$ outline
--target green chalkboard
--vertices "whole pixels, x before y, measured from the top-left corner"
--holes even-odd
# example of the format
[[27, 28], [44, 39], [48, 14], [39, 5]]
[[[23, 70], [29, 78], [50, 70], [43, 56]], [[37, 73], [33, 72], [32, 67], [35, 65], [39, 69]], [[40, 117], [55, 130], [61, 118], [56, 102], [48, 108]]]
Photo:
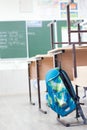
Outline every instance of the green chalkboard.
[[50, 29], [51, 28], [47, 27], [47, 23], [48, 25], [49, 21], [34, 21], [36, 22], [33, 21], [29, 24], [28, 29], [28, 45], [29, 49], [28, 47], [29, 51], [29, 55], [30, 57], [40, 54], [46, 54], [48, 50], [52, 49], [51, 48], [50, 39]]
[[[52, 21], [33, 21], [29, 22], [31, 24], [28, 24], [28, 45], [29, 55], [30, 57], [40, 54], [47, 54], [47, 52], [51, 49], [51, 45], [50, 41], [51, 43], [50, 36], [50, 27], [46, 26]], [[62, 32], [62, 27], [66, 27], [67, 25], [66, 21], [57, 21], [57, 28], [58, 38], [58, 42], [61, 42], [62, 40], [62, 34], [61, 30]], [[58, 47], [60, 47], [63, 45], [59, 44]]]
[[22, 58], [27, 57], [26, 40], [26, 22], [24, 21], [1, 21], [0, 24], [0, 58]]

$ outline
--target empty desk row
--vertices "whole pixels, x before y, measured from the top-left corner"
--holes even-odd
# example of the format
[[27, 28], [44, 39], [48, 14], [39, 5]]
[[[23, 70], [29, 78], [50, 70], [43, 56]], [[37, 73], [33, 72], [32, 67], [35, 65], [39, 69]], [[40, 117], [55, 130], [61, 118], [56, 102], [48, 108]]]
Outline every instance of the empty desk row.
[[[47, 112], [43, 110], [42, 111], [41, 105], [40, 88], [40, 80], [45, 80], [45, 76], [48, 70], [53, 69], [51, 68], [61, 66], [63, 70], [64, 69], [67, 72], [71, 80], [74, 81], [75, 77], [74, 79], [74, 71], [72, 51], [72, 47], [70, 45], [69, 47], [61, 48], [59, 48], [48, 51], [48, 53], [44, 55], [36, 55], [36, 56], [29, 59], [28, 64], [29, 81], [29, 94], [31, 104], [32, 102], [31, 96], [32, 98], [31, 89], [31, 84], [30, 80], [35, 79], [37, 80], [38, 96], [38, 100], [39, 110], [45, 113]], [[76, 47], [76, 65], [79, 66], [87, 66], [87, 59], [86, 61], [87, 53], [87, 47]]]

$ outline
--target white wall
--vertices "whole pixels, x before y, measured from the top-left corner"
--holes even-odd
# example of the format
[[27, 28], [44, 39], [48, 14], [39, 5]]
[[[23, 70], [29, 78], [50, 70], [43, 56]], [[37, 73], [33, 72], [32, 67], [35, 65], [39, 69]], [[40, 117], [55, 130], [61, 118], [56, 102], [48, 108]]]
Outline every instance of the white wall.
[[28, 19], [29, 17], [30, 16], [26, 13], [24, 13], [20, 12], [20, 0], [0, 0], [0, 20], [3, 20], [1, 21], [6, 20], [17, 20]]
[[[49, 19], [55, 20], [53, 19], [59, 19], [60, 15], [59, 11], [60, 8], [58, 4], [59, 2], [59, 0], [0, 0], [0, 21], [7, 20], [38, 20], [36, 19], [40, 20]], [[87, 0], [75, 0], [73, 1], [78, 1], [79, 5], [79, 18], [84, 18], [84, 19], [86, 18], [87, 19], [86, 11], [87, 5]]]
[[3, 60], [1, 61], [0, 62], [0, 96], [3, 95], [10, 95], [21, 94], [25, 94], [27, 93], [28, 95], [28, 69], [27, 62], [23, 61], [13, 60]]
[[87, 21], [87, 0], [78, 0], [79, 8], [79, 18], [84, 19]]
[[6, 20], [40, 20], [49, 19], [47, 20], [52, 19], [58, 19], [58, 3], [57, 5], [58, 0], [45, 0], [45, 2], [43, 2], [43, 0], [42, 1], [41, 3], [41, 0], [0, 0], [0, 19], [1, 21]]

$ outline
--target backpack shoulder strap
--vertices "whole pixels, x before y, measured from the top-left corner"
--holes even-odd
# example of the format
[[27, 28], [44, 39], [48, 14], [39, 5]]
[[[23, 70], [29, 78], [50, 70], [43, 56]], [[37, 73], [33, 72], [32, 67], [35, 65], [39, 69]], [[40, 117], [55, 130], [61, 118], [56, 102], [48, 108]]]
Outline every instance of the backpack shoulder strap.
[[74, 101], [78, 100], [77, 99], [77, 96], [76, 95], [72, 84], [67, 74], [64, 70], [60, 69], [59, 72], [60, 70], [60, 76], [63, 81], [64, 84], [70, 94]]

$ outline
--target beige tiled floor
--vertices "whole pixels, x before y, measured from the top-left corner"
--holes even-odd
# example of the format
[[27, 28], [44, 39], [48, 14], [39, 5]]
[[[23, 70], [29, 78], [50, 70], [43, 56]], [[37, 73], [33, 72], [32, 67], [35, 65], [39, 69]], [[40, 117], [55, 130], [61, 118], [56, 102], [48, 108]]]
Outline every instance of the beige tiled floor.
[[[58, 122], [56, 117], [57, 117], [56, 113], [52, 111], [49, 107], [47, 107], [45, 99], [45, 92], [43, 91], [41, 91], [42, 107], [42, 109], [47, 111], [47, 114], [44, 114], [39, 111], [38, 107], [37, 92], [37, 88], [34, 88], [34, 90], [32, 94], [32, 100], [36, 103], [35, 106], [32, 106], [29, 102], [29, 100], [28, 93], [23, 95], [16, 95], [0, 96], [0, 130], [61, 130], [67, 130], [67, 129], [71, 130], [75, 129], [76, 130], [87, 130], [87, 125], [76, 126], [67, 128], [68, 127], [65, 127]], [[75, 120], [76, 122], [75, 116], [75, 112], [73, 112], [73, 113], [66, 117], [61, 119], [64, 119], [68, 121], [72, 122], [72, 118], [74, 122]], [[82, 106], [85, 114], [87, 117], [87, 106]], [[87, 97], [82, 101], [87, 102]]]

